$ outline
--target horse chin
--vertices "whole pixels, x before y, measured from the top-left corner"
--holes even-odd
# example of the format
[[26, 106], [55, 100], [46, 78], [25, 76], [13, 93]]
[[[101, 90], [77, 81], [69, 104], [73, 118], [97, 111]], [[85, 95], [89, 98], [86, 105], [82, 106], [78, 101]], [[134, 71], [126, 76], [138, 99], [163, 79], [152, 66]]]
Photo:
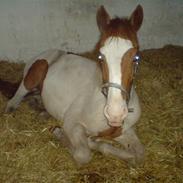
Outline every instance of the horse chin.
[[116, 122], [112, 121], [114, 122], [108, 122], [109, 126], [114, 127], [121, 127], [122, 125], [122, 123], [120, 122]]

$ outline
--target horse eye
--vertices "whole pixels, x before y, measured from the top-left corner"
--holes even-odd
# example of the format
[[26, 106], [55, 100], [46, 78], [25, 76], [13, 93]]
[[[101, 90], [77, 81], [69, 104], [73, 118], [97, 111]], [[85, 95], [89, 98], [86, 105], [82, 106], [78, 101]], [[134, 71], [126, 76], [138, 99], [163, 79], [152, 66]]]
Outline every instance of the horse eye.
[[106, 58], [105, 57], [104, 55], [100, 53], [98, 56], [98, 59], [102, 61]]
[[135, 62], [139, 62], [140, 60], [140, 56], [139, 55], [135, 55], [134, 59], [132, 60]]

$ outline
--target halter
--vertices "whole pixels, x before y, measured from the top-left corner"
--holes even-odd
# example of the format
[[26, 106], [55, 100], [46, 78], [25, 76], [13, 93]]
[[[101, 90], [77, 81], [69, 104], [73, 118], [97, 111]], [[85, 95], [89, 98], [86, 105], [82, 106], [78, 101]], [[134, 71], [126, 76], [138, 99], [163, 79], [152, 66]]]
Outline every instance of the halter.
[[[109, 88], [115, 88], [120, 90], [122, 94], [124, 94], [125, 95], [127, 99], [127, 103], [128, 103], [130, 99], [130, 95], [122, 85], [115, 83], [109, 82], [104, 83], [101, 87], [102, 88], [101, 91], [105, 97], [107, 97], [108, 89]], [[134, 72], [133, 79], [134, 79], [137, 72], [140, 61], [140, 57], [137, 53], [134, 57], [133, 61], [134, 63]], [[128, 111], [129, 112], [133, 112], [134, 110], [133, 108], [129, 108]], [[99, 55], [98, 59], [102, 60], [103, 56], [102, 58], [102, 55]]]

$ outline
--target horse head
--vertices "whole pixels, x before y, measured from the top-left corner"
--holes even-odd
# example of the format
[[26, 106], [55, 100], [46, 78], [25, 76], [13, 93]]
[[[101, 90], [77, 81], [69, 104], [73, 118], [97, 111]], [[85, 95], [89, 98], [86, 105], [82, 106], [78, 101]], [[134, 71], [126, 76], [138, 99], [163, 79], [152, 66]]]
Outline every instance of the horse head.
[[97, 23], [101, 34], [100, 39], [97, 46], [99, 53], [98, 57], [100, 61], [102, 70], [103, 82], [102, 90], [105, 95], [107, 99], [106, 104], [104, 108], [104, 113], [109, 122], [109, 125], [114, 127], [121, 126], [125, 118], [128, 114], [128, 102], [130, 98], [130, 93], [133, 81], [134, 69], [134, 58], [135, 58], [139, 48], [137, 33], [141, 26], [143, 19], [143, 11], [142, 6], [138, 5], [129, 18], [121, 18], [117, 17], [112, 19], [103, 6], [100, 7], [97, 13]]

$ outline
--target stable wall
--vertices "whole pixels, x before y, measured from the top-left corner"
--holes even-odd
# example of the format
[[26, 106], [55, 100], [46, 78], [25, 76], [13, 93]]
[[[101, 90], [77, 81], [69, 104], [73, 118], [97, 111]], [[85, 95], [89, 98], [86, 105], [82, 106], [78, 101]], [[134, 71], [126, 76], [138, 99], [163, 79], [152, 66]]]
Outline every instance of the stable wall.
[[183, 45], [183, 0], [113, 0], [0, 0], [0, 59], [18, 61], [25, 60], [44, 50], [52, 48], [57, 48], [77, 52], [81, 52], [91, 50], [94, 46], [98, 39], [99, 33], [96, 24], [96, 13], [97, 9], [100, 5], [104, 5], [108, 11], [112, 16], [116, 15], [123, 16], [129, 16], [135, 8], [137, 4], [141, 4], [144, 9], [144, 22], [139, 34], [141, 49], [154, 48], [162, 47], [166, 44], [170, 44]]

